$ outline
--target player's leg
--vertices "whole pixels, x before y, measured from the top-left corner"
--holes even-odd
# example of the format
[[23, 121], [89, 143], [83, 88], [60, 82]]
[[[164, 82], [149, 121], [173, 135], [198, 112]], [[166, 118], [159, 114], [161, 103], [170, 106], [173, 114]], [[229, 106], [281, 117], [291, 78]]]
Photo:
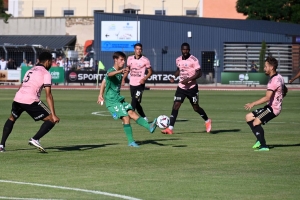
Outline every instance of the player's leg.
[[170, 118], [170, 123], [169, 127], [161, 131], [164, 134], [173, 134], [173, 131], [174, 127], [178, 114], [180, 108], [182, 103], [183, 103], [186, 96], [185, 90], [181, 89], [182, 88], [177, 87], [177, 89], [175, 93], [173, 107], [172, 105], [172, 110]]
[[123, 129], [127, 138], [128, 142], [128, 146], [135, 147], [139, 147], [135, 142], [133, 138], [133, 134], [132, 129], [130, 122], [130, 117], [128, 116], [123, 116], [125, 117], [121, 117], [121, 119], [123, 123]]
[[3, 129], [2, 137], [0, 147], [0, 152], [4, 152], [5, 150], [5, 145], [6, 141], [11, 133], [15, 122], [20, 116], [24, 110], [20, 107], [19, 103], [15, 102], [13, 102], [12, 105], [11, 114], [10, 116], [5, 123]]
[[39, 102], [35, 102], [30, 105], [23, 106], [26, 112], [36, 121], [40, 121], [40, 120], [44, 121], [40, 128], [37, 132], [33, 137], [29, 139], [29, 144], [34, 146], [38, 148], [40, 151], [45, 152], [45, 150], [41, 145], [39, 141], [42, 137], [48, 133], [55, 125], [55, 123], [52, 118], [50, 109], [41, 101]]
[[[246, 121], [250, 128], [256, 138], [256, 143], [251, 147], [254, 148], [259, 148], [260, 146], [260, 142], [257, 136], [256, 135], [255, 130], [254, 132], [254, 127], [253, 123], [255, 118], [255, 116], [253, 112], [250, 113], [248, 113], [245, 118], [246, 118]], [[259, 110], [259, 109], [255, 111], [254, 112], [255, 112]]]
[[143, 90], [143, 85], [139, 85], [141, 86], [130, 86], [131, 93], [131, 97], [132, 99], [131, 103], [133, 110], [137, 110], [137, 111], [141, 117], [146, 118], [146, 116], [141, 105], [142, 96]]
[[187, 98], [189, 99], [190, 103], [192, 106], [194, 111], [198, 113], [203, 119], [205, 121], [206, 131], [206, 132], [210, 132], [211, 130], [211, 126], [212, 122], [211, 119], [209, 119], [206, 113], [203, 108], [199, 106], [199, 95], [198, 86], [195, 86], [195, 87], [187, 91]]
[[132, 119], [139, 125], [145, 128], [152, 133], [155, 131], [157, 125], [156, 124], [156, 119], [157, 121], [156, 117], [151, 123], [150, 125], [145, 119], [141, 117], [133, 110], [132, 109], [130, 105], [131, 104], [128, 104], [124, 106], [128, 113], [128, 114], [130, 117]]

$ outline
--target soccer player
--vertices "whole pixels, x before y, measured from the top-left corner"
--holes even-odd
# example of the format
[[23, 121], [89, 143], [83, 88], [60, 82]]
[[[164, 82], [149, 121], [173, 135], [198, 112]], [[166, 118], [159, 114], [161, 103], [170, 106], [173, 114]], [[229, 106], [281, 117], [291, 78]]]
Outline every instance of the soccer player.
[[[25, 75], [21, 85], [14, 98], [12, 105], [11, 114], [4, 125], [2, 138], [0, 146], [0, 152], [5, 152], [5, 143], [11, 132], [13, 128], [15, 121], [19, 118], [21, 114], [25, 111], [36, 121], [43, 120], [44, 122], [41, 126], [38, 132], [29, 140], [29, 144], [37, 147], [40, 151], [45, 152], [45, 150], [39, 142], [40, 137], [41, 138], [51, 130], [60, 119], [56, 116], [54, 106], [54, 102], [53, 97], [51, 91], [51, 75], [48, 70], [51, 68], [52, 60], [52, 53], [44, 52], [39, 55], [39, 59], [40, 63], [36, 66], [27, 71]], [[45, 87], [46, 98], [49, 108], [40, 100], [41, 91]]]
[[249, 110], [255, 106], [268, 102], [267, 105], [262, 108], [257, 109], [254, 111], [246, 115], [246, 121], [256, 138], [256, 143], [251, 147], [257, 151], [269, 151], [264, 135], [264, 130], [261, 125], [266, 123], [279, 115], [281, 111], [282, 103], [283, 99], [287, 93], [287, 89], [284, 83], [283, 77], [279, 74], [277, 74], [276, 70], [278, 65], [278, 61], [273, 57], [268, 57], [265, 61], [264, 70], [265, 74], [270, 77], [267, 87], [266, 95], [254, 102], [245, 104], [244, 109]]
[[194, 56], [190, 54], [190, 45], [187, 43], [182, 43], [181, 48], [182, 56], [178, 57], [176, 60], [177, 69], [174, 75], [170, 80], [170, 82], [174, 82], [174, 79], [179, 75], [179, 81], [177, 89], [174, 98], [174, 103], [172, 108], [172, 112], [170, 118], [170, 123], [169, 127], [161, 131], [164, 134], [173, 134], [173, 130], [176, 120], [180, 106], [184, 102], [185, 98], [188, 98], [192, 106], [194, 111], [196, 112], [204, 119], [206, 127], [206, 132], [211, 132], [211, 125], [212, 121], [208, 117], [204, 110], [199, 106], [198, 85], [196, 79], [202, 76], [201, 68], [199, 64], [198, 59]]
[[128, 142], [128, 146], [133, 147], [139, 147], [133, 139], [132, 128], [130, 124], [130, 118], [137, 122], [136, 123], [145, 128], [152, 133], [156, 130], [156, 119], [150, 124], [143, 118], [141, 117], [135, 112], [130, 104], [126, 102], [124, 97], [120, 95], [120, 90], [122, 79], [122, 75], [127, 72], [128, 68], [122, 68], [125, 62], [126, 56], [123, 52], [116, 52], [113, 54], [114, 66], [108, 70], [106, 76], [101, 85], [100, 89], [100, 93], [98, 97], [97, 103], [102, 105], [104, 101], [107, 108], [115, 120], [121, 119], [123, 123], [123, 128], [127, 138]]
[[[128, 57], [127, 62], [127, 67], [129, 68], [130, 76], [130, 80], [129, 85], [130, 83], [131, 99], [132, 97], [131, 104], [134, 111], [136, 109], [140, 116], [144, 118], [147, 122], [148, 120], [145, 114], [141, 105], [142, 97], [145, 87], [145, 82], [152, 74], [152, 70], [149, 59], [142, 55], [142, 44], [138, 43], [134, 45], [134, 55]], [[129, 72], [125, 72], [123, 77], [122, 84], [123, 86], [125, 83], [125, 78], [127, 77], [128, 73]], [[145, 77], [145, 73], [147, 69], [147, 74]]]

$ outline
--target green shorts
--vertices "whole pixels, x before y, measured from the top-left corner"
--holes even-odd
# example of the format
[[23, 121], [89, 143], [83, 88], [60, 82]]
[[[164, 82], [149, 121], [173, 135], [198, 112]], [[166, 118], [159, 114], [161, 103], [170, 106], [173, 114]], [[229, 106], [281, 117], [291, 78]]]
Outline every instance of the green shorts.
[[122, 102], [118, 102], [114, 104], [110, 104], [107, 108], [111, 114], [114, 119], [119, 119], [123, 117], [128, 116], [128, 112], [129, 110], [133, 110], [132, 106], [130, 106], [132, 105], [124, 101]]

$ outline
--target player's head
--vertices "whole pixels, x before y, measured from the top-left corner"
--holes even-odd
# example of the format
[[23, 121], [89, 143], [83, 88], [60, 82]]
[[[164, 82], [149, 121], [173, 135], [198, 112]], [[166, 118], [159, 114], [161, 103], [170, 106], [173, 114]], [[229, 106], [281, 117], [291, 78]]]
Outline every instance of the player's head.
[[117, 51], [118, 52], [114, 52], [113, 56], [114, 62], [114, 66], [120, 68], [122, 68], [123, 67], [125, 62], [126, 56], [123, 52]]
[[48, 52], [42, 52], [39, 56], [39, 63], [44, 65], [47, 70], [49, 70], [51, 68], [52, 62], [52, 54]]
[[142, 44], [140, 43], [136, 43], [134, 46], [134, 51], [136, 56], [141, 56], [142, 54]]
[[265, 61], [264, 70], [266, 75], [269, 75], [275, 72], [276, 72], [277, 66], [278, 66], [278, 62], [277, 59], [271, 56], [268, 56]]
[[190, 45], [189, 44], [185, 42], [185, 44], [184, 42], [181, 46], [181, 51], [183, 56], [186, 57], [189, 55], [190, 49]]

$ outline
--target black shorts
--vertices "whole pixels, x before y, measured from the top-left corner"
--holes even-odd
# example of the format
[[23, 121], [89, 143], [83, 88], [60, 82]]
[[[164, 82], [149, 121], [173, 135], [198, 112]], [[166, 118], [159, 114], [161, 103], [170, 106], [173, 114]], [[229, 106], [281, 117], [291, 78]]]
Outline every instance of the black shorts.
[[137, 100], [140, 104], [142, 100], [142, 95], [145, 89], [145, 84], [140, 84], [142, 85], [134, 86], [130, 85], [131, 96], [133, 100], [134, 98], [137, 99]]
[[199, 94], [198, 85], [196, 85], [196, 86], [190, 89], [185, 90], [179, 87], [178, 86], [174, 97], [174, 102], [179, 102], [183, 103], [186, 97], [187, 97], [192, 105], [197, 105], [198, 103], [199, 98], [198, 95]]
[[32, 103], [33, 104], [24, 104], [13, 101], [12, 106], [11, 113], [15, 119], [18, 119], [23, 112], [25, 111], [36, 121], [42, 120], [46, 117], [50, 115], [51, 112], [49, 108], [41, 101]]
[[261, 119], [259, 120], [261, 121], [263, 125], [270, 121], [271, 120], [277, 116], [273, 113], [273, 109], [269, 106], [268, 105], [263, 108], [260, 108], [252, 112], [255, 118]]

